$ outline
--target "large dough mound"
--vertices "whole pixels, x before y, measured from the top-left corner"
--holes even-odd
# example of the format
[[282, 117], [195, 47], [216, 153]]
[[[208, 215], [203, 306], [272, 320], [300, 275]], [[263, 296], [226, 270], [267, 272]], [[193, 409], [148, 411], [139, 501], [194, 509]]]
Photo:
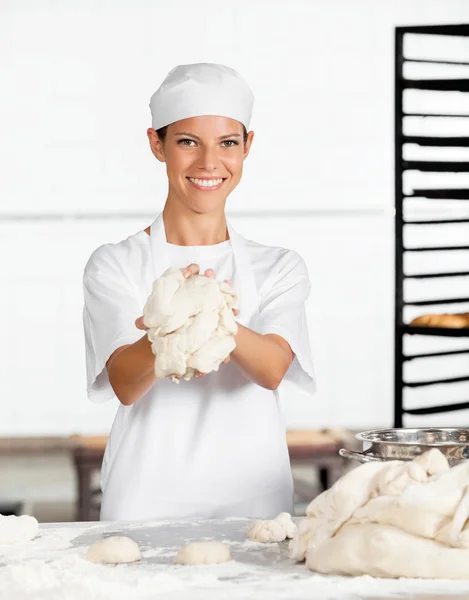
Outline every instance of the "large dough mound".
[[237, 325], [232, 309], [236, 307], [237, 295], [228, 284], [211, 279], [202, 275], [197, 275], [185, 279], [180, 269], [170, 268], [159, 278], [154, 281], [152, 292], [143, 309], [144, 323], [149, 329], [147, 335], [152, 344], [152, 350], [155, 355], [155, 374], [157, 378], [171, 377], [176, 382], [175, 375], [187, 380], [191, 379], [197, 371], [207, 373], [218, 370], [220, 364], [235, 348], [234, 336], [237, 332]]
[[306, 559], [307, 567], [316, 572], [352, 575], [370, 575], [378, 577], [405, 577], [469, 579], [469, 460], [450, 468], [443, 454], [438, 449], [433, 449], [409, 462], [398, 461], [366, 463], [350, 471], [331, 488], [313, 500], [307, 508], [307, 518], [301, 521], [298, 530], [290, 544], [291, 557], [299, 561]]
[[0, 515], [0, 544], [11, 544], [27, 542], [35, 538], [38, 533], [39, 527], [38, 521], [34, 517], [27, 515], [18, 516], [12, 515], [8, 516]]

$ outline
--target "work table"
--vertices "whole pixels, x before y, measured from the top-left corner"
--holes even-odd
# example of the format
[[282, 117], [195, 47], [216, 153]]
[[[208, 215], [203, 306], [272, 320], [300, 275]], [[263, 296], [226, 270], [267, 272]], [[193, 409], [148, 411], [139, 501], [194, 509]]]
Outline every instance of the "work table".
[[[452, 597], [469, 598], [469, 581], [389, 580], [360, 577], [355, 578], [328, 576], [312, 573], [302, 564], [295, 563], [288, 557], [288, 542], [273, 544], [261, 544], [247, 540], [248, 519], [234, 518], [222, 520], [196, 520], [113, 523], [94, 522], [41, 524], [38, 537], [27, 544], [0, 546], [0, 600], [110, 600], [166, 599], [177, 600], [264, 599], [275, 600], [348, 599], [408, 598], [434, 600]], [[139, 544], [143, 559], [138, 563], [116, 566], [89, 563], [86, 559], [87, 550], [92, 543], [107, 535], [127, 535]], [[188, 541], [197, 541], [213, 539], [229, 544], [234, 560], [224, 564], [200, 566], [181, 566], [172, 564], [178, 548]]]

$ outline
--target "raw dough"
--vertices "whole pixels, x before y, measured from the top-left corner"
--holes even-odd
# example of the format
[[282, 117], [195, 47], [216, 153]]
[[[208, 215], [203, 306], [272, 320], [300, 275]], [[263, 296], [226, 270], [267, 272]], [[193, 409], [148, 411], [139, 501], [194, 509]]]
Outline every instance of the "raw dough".
[[347, 575], [370, 575], [378, 577], [407, 577], [469, 579], [469, 461], [465, 461], [450, 469], [445, 456], [438, 449], [432, 449], [410, 462], [398, 461], [366, 463], [350, 471], [331, 488], [313, 500], [307, 508], [307, 518], [301, 521], [297, 532], [290, 543], [291, 556], [299, 561], [305, 559], [308, 567], [314, 571]]
[[208, 541], [204, 542], [195, 542], [187, 543], [179, 549], [174, 562], [177, 564], [190, 565], [213, 564], [226, 562], [232, 560], [232, 557], [229, 546], [223, 543], [216, 541]]
[[363, 525], [350, 525], [341, 530], [322, 547], [309, 549], [307, 557], [307, 565], [310, 569], [324, 574], [369, 575], [376, 577], [392, 578], [407, 577], [411, 578], [452, 579], [469, 579], [469, 550], [456, 549], [444, 546], [434, 541], [411, 535], [395, 527], [368, 523]]
[[125, 536], [110, 536], [96, 542], [88, 549], [87, 559], [92, 562], [107, 563], [115, 564], [136, 562], [141, 559], [140, 551], [136, 542], [130, 538]]
[[297, 525], [293, 522], [290, 514], [286, 512], [283, 512], [276, 516], [274, 520], [281, 524], [284, 528], [286, 533], [286, 538], [293, 538], [297, 530]]
[[237, 326], [233, 311], [237, 303], [237, 295], [229, 285], [201, 275], [195, 275], [186, 280], [180, 269], [170, 268], [159, 278], [154, 281], [152, 292], [143, 309], [144, 323], [149, 329], [146, 334], [152, 345], [152, 351], [155, 355], [155, 374], [157, 378], [171, 377], [176, 382], [175, 374], [186, 380], [192, 379], [197, 371], [207, 373], [218, 370], [220, 364], [235, 348], [234, 336], [237, 332]]
[[38, 522], [34, 517], [27, 515], [16, 516], [12, 515], [8, 516], [0, 515], [0, 544], [7, 544], [22, 543], [30, 541], [37, 535], [39, 528]]
[[254, 541], [266, 543], [283, 541], [287, 538], [291, 538], [295, 535], [297, 528], [293, 522], [289, 513], [283, 512], [278, 515], [275, 519], [255, 521], [251, 524], [248, 530], [248, 537]]

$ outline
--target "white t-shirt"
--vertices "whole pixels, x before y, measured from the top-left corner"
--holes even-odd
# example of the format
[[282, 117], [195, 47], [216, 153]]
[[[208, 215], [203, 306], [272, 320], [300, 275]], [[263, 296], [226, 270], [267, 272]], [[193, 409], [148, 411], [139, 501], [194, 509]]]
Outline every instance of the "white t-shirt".
[[[286, 339], [296, 356], [278, 391], [265, 390], [242, 377], [233, 362], [221, 366], [219, 371], [191, 381], [175, 384], [167, 380], [158, 381], [146, 395], [131, 406], [119, 405], [103, 463], [102, 484], [104, 494], [101, 518], [105, 520], [192, 516], [220, 517], [227, 516], [269, 517], [283, 510], [292, 511], [292, 482], [285, 436], [285, 427], [277, 396], [288, 382], [308, 395], [314, 393], [315, 383], [305, 313], [305, 303], [310, 291], [310, 283], [305, 263], [296, 252], [245, 240], [255, 279], [259, 300], [259, 313], [253, 328], [261, 334], [274, 333]], [[116, 397], [109, 382], [105, 364], [112, 352], [122, 345], [134, 343], [145, 334], [134, 326], [152, 289], [154, 273], [149, 234], [141, 231], [116, 244], [105, 244], [93, 252], [85, 268], [83, 281], [85, 302], [83, 317], [85, 333], [88, 395], [91, 401], [101, 402]], [[233, 279], [234, 263], [231, 244], [231, 240], [210, 246], [180, 246], [166, 244], [170, 266], [183, 268], [192, 263], [199, 264], [201, 273], [210, 268], [214, 270], [217, 280]]]

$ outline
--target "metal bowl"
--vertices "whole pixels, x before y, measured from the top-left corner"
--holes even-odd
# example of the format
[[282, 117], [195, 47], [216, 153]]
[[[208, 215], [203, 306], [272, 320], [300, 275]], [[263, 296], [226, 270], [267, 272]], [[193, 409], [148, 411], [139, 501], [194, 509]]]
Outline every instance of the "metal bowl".
[[438, 448], [446, 457], [451, 464], [455, 464], [469, 458], [469, 429], [449, 428], [397, 428], [393, 429], [370, 430], [355, 435], [356, 439], [362, 441], [363, 451], [357, 452], [341, 449], [339, 452], [341, 456], [362, 462], [396, 460], [411, 460], [432, 448]]

